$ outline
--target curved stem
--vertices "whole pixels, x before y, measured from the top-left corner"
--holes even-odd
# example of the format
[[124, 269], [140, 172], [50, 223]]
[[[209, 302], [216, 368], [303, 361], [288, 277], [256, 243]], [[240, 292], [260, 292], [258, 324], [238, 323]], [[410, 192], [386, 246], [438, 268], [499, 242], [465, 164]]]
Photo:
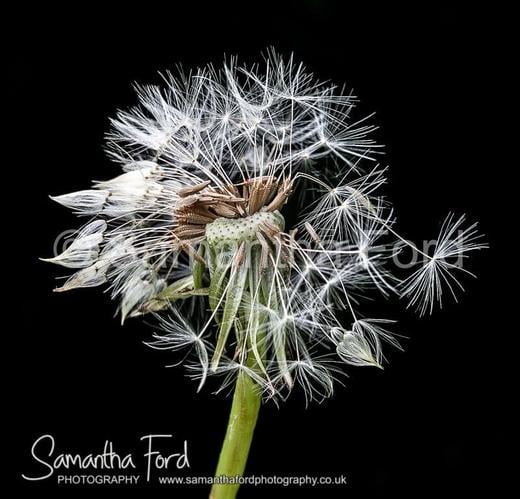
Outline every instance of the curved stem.
[[[215, 477], [219, 478], [223, 475], [232, 478], [243, 475], [261, 403], [261, 392], [255, 382], [245, 373], [241, 372], [238, 376], [235, 389], [227, 430], [221, 451]], [[235, 499], [240, 484], [215, 483], [211, 490], [210, 499]]]

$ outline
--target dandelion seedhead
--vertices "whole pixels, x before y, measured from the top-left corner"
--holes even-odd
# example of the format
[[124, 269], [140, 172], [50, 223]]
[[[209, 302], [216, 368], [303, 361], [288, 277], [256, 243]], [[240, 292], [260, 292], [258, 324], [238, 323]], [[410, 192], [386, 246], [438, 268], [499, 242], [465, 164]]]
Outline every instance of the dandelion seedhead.
[[[389, 329], [393, 321], [362, 317], [363, 299], [372, 294], [402, 297], [422, 314], [431, 311], [445, 289], [454, 294], [462, 274], [469, 272], [461, 266], [467, 253], [484, 247], [474, 226], [462, 229], [463, 218], [447, 217], [432, 255], [397, 235], [392, 208], [379, 193], [387, 171], [375, 162], [381, 150], [369, 136], [375, 127], [366, 119], [352, 119], [357, 98], [330, 84], [319, 82], [297, 62], [269, 53], [263, 65], [239, 66], [233, 58], [217, 71], [211, 65], [188, 74], [163, 75], [165, 86], [137, 86], [139, 106], [116, 114], [108, 138], [108, 152], [125, 172], [111, 180], [95, 182], [92, 188], [51, 198], [89, 220], [71, 245], [61, 254], [48, 261], [78, 270], [55, 291], [107, 284], [113, 298], [118, 301], [121, 320], [150, 313], [159, 316], [159, 329], [150, 345], [160, 349], [192, 351], [195, 361], [183, 357], [189, 372], [202, 386], [208, 376], [221, 376], [223, 389], [240, 373], [247, 373], [267, 398], [283, 399], [299, 384], [309, 399], [332, 395], [334, 380], [343, 372], [342, 364], [382, 367], [384, 343], [399, 345]], [[421, 258], [408, 277], [392, 274], [392, 257], [405, 246], [411, 247]]]

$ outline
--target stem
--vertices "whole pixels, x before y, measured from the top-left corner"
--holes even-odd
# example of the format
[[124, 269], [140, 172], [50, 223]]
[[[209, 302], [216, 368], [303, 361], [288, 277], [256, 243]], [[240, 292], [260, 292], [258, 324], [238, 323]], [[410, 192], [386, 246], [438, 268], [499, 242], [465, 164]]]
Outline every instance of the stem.
[[[247, 374], [240, 372], [237, 379], [227, 430], [221, 451], [215, 477], [225, 475], [232, 478], [243, 475], [261, 403], [261, 392], [255, 382]], [[235, 499], [240, 484], [215, 483], [211, 490], [210, 499]]]

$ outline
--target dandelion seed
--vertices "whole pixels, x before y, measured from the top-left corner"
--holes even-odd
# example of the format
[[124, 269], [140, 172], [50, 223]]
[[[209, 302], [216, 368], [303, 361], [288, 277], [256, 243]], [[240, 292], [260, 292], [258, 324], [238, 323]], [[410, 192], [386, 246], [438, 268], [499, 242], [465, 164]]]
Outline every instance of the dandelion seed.
[[432, 256], [424, 255], [424, 263], [402, 283], [402, 294], [409, 299], [409, 306], [416, 307], [421, 315], [432, 312], [436, 302], [442, 307], [443, 288], [447, 288], [456, 301], [456, 289], [464, 290], [457, 275], [463, 273], [475, 277], [475, 275], [463, 267], [463, 262], [469, 252], [487, 248], [487, 244], [482, 241], [482, 236], [477, 233], [476, 223], [465, 229], [461, 229], [466, 217], [462, 216], [456, 221], [454, 215], [450, 214], [445, 220], [441, 228], [434, 251]]

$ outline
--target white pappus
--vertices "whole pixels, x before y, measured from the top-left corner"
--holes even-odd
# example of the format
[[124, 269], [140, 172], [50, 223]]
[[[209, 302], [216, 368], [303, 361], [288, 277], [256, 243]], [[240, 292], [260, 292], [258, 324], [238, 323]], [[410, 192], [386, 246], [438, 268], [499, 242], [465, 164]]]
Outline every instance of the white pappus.
[[[361, 307], [364, 296], [400, 296], [421, 313], [431, 312], [445, 289], [454, 294], [461, 275], [471, 273], [461, 265], [468, 253], [486, 247], [473, 225], [463, 230], [464, 217], [447, 217], [432, 255], [422, 251], [395, 232], [396, 221], [389, 202], [378, 193], [386, 181], [387, 170], [376, 163], [381, 148], [369, 137], [374, 128], [367, 118], [352, 119], [357, 98], [334, 85], [320, 82], [291, 57], [284, 59], [270, 51], [262, 64], [241, 66], [232, 58], [218, 70], [210, 66], [185, 74], [163, 76], [164, 86], [137, 86], [139, 106], [119, 113], [112, 121], [107, 150], [124, 171], [114, 179], [95, 182], [90, 189], [51, 198], [89, 220], [66, 251], [47, 261], [77, 270], [57, 291], [108, 284], [112, 297], [118, 301], [122, 320], [148, 313], [159, 315], [160, 332], [155, 332], [152, 347], [171, 350], [190, 349], [197, 361], [182, 360], [202, 387], [208, 376], [221, 376], [226, 388], [240, 371], [249, 374], [268, 398], [283, 399], [299, 384], [309, 400], [330, 396], [343, 365], [382, 367], [384, 342], [398, 346], [395, 336], [386, 329], [394, 321], [362, 317]], [[422, 258], [407, 278], [392, 269], [392, 255], [406, 244]]]

